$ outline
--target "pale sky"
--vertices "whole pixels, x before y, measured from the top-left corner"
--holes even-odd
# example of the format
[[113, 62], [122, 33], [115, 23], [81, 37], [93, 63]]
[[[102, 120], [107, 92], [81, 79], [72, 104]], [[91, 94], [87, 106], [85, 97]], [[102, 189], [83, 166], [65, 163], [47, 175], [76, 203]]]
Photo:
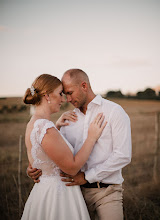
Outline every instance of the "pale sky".
[[102, 94], [110, 90], [120, 90], [124, 93], [141, 91], [148, 87], [154, 88], [160, 84], [160, 0], [66, 0], [0, 0], [0, 97], [5, 96], [22, 96], [27, 88], [30, 87], [34, 79], [39, 75], [43, 73], [51, 74], [61, 78], [63, 74], [67, 69], [74, 68], [79, 68], [85, 71], [89, 76], [94, 92]]

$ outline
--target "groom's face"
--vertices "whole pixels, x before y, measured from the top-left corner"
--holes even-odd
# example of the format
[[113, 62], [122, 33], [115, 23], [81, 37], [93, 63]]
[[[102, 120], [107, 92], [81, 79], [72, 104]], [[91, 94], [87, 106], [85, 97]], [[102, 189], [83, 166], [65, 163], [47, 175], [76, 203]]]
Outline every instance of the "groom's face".
[[86, 99], [86, 93], [84, 91], [82, 86], [81, 85], [81, 84], [74, 83], [73, 80], [69, 79], [71, 78], [67, 76], [64, 76], [62, 79], [63, 86], [64, 90], [64, 92], [67, 98], [67, 102], [69, 102], [77, 108], [81, 108], [85, 103]]

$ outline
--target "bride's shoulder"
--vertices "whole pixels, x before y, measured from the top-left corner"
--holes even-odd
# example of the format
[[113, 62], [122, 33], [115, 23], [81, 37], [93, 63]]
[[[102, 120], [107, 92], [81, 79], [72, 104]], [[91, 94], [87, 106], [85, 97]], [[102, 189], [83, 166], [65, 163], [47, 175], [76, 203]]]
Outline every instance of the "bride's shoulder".
[[34, 128], [37, 127], [43, 127], [49, 125], [47, 126], [52, 126], [50, 125], [55, 126], [53, 122], [47, 119], [39, 118], [35, 118], [37, 119], [30, 120], [30, 121], [27, 126], [30, 126]]
[[47, 119], [38, 118], [36, 119], [31, 119], [28, 123], [26, 128], [26, 132], [29, 133], [33, 132], [36, 133], [34, 132], [38, 133], [36, 132], [40, 133], [45, 131], [46, 129], [54, 127], [55, 128], [56, 128], [53, 122]]

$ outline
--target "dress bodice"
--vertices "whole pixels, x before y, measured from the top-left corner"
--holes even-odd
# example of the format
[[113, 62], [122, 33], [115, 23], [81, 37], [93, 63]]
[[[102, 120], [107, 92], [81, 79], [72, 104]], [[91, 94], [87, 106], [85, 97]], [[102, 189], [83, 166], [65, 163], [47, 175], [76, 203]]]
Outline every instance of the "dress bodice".
[[62, 137], [66, 142], [68, 146], [72, 152], [73, 154], [73, 148], [71, 145], [63, 136], [55, 126], [53, 122], [46, 119], [39, 119], [35, 121], [33, 129], [31, 133], [30, 138], [32, 146], [31, 150], [31, 154], [33, 158], [33, 162], [32, 167], [34, 168], [41, 169], [42, 171], [42, 176], [44, 177], [59, 176], [60, 170], [60, 168], [55, 164], [53, 160], [50, 159], [43, 149], [41, 144], [44, 136], [49, 128], [54, 128], [59, 132]]

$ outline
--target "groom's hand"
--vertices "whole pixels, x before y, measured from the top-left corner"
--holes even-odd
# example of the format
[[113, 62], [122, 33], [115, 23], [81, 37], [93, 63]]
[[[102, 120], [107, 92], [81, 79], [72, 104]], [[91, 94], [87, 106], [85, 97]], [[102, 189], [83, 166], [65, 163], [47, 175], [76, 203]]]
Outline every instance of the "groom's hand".
[[74, 176], [69, 175], [62, 172], [60, 175], [62, 177], [66, 177], [61, 179], [63, 182], [67, 182], [66, 186], [67, 186], [82, 185], [88, 182], [85, 180], [85, 177], [84, 172], [80, 172], [78, 173]]
[[40, 182], [39, 178], [42, 174], [42, 171], [40, 169], [32, 168], [31, 164], [30, 163], [27, 169], [27, 174], [31, 179], [32, 177], [32, 180], [36, 183]]

